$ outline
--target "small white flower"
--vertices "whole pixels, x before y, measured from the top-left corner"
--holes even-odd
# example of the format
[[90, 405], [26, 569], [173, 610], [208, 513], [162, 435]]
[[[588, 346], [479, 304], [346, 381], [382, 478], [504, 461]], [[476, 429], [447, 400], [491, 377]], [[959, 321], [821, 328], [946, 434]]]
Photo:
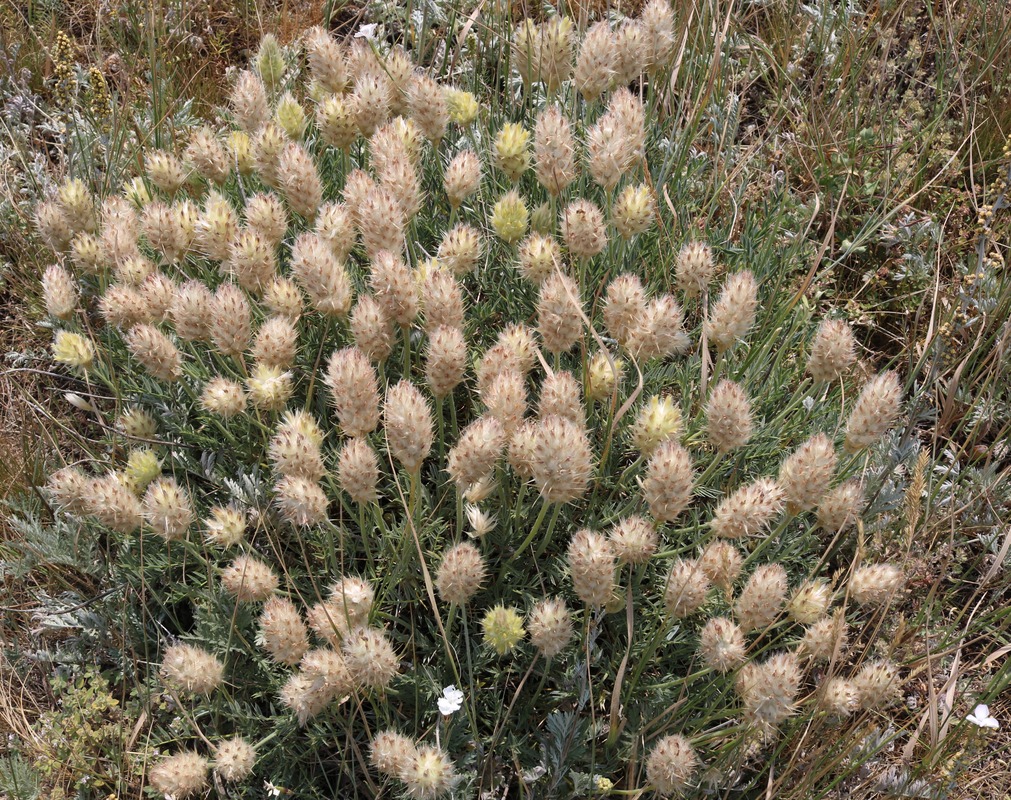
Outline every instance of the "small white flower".
[[472, 538], [482, 538], [494, 528], [496, 523], [496, 517], [483, 511], [477, 506], [468, 504], [466, 507], [466, 516], [471, 529], [467, 534]]
[[982, 728], [1000, 729], [1000, 725], [998, 721], [990, 715], [989, 707], [984, 704], [978, 704], [975, 708], [972, 714], [967, 716], [967, 721], [972, 723]]
[[805, 398], [802, 402], [803, 406], [807, 411], [811, 411], [814, 405], [814, 398], [809, 396]]
[[279, 797], [281, 794], [281, 789], [273, 784], [269, 781], [265, 780], [264, 783], [264, 788], [268, 796], [275, 797]]
[[448, 716], [459, 710], [462, 706], [464, 698], [464, 693], [453, 685], [450, 685], [444, 688], [442, 696], [438, 700], [438, 706], [440, 711], [443, 716]]
[[362, 24], [355, 34], [355, 38], [364, 38], [370, 41], [376, 39], [376, 33], [377, 23], [373, 23], [371, 24]]

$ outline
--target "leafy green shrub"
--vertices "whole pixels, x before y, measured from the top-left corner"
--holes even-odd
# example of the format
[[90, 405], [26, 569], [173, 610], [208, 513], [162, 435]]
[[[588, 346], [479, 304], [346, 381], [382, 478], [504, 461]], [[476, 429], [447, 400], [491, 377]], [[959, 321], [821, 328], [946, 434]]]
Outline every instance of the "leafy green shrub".
[[815, 319], [793, 283], [807, 244], [759, 206], [703, 230], [672, 230], [670, 196], [699, 208], [708, 184], [679, 160], [691, 147], [660, 123], [663, 93], [676, 53], [670, 8], [656, 0], [615, 31], [598, 22], [577, 46], [574, 24], [562, 17], [518, 26], [509, 53], [519, 93], [514, 107], [482, 112], [479, 99], [417, 71], [406, 51], [356, 39], [346, 46], [311, 30], [302, 49], [284, 51], [270, 35], [234, 85], [227, 130], [193, 129], [184, 148], [145, 152], [145, 170], [116, 195], [96, 199], [78, 178], [36, 209], [38, 231], [58, 256], [42, 277], [57, 360], [74, 373], [108, 437], [105, 457], [54, 472], [47, 485], [52, 502], [112, 549], [115, 575], [137, 600], [127, 618], [153, 693], [167, 693], [179, 718], [159, 729], [146, 778], [156, 791], [179, 798], [216, 786], [279, 786], [302, 797], [379, 795], [387, 785], [417, 798], [513, 791], [575, 796], [650, 787], [662, 795], [765, 787], [775, 755], [815, 732], [828, 770], [786, 772], [811, 797], [830, 791], [886, 746], [902, 673], [884, 622], [905, 580], [900, 566], [871, 558], [859, 533], [871, 457], [900, 415], [903, 390], [895, 372], [855, 381], [856, 343], [845, 322]]

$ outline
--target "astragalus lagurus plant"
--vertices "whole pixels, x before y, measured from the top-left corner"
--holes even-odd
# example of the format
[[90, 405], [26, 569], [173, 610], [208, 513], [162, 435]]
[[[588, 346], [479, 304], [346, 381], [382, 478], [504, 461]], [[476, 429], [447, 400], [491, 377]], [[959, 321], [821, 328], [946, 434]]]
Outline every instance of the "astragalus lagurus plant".
[[547, 796], [650, 789], [662, 795], [741, 789], [766, 778], [766, 760], [794, 730], [855, 731], [871, 715], [886, 715], [903, 677], [872, 625], [905, 584], [900, 565], [875, 562], [851, 544], [865, 504], [864, 467], [903, 407], [902, 381], [890, 370], [855, 386], [856, 341], [844, 321], [815, 319], [786, 289], [776, 264], [695, 229], [678, 234], [658, 187], [653, 99], [676, 55], [671, 9], [655, 0], [635, 19], [582, 31], [563, 17], [518, 26], [510, 48], [524, 96], [508, 119], [482, 118], [479, 99], [416, 68], [406, 50], [311, 30], [291, 49], [266, 36], [249, 69], [239, 72], [221, 125], [193, 130], [176, 147], [146, 152], [144, 170], [120, 194], [96, 198], [76, 179], [38, 209], [38, 230], [56, 253], [42, 285], [54, 328], [53, 357], [80, 380], [109, 435], [105, 459], [56, 471], [47, 484], [52, 503], [102, 537], [139, 606], [133, 619], [151, 689], [169, 695], [179, 718], [152, 747], [149, 784], [175, 799], [263, 782], [307, 798], [341, 793], [471, 797], [521, 784]]

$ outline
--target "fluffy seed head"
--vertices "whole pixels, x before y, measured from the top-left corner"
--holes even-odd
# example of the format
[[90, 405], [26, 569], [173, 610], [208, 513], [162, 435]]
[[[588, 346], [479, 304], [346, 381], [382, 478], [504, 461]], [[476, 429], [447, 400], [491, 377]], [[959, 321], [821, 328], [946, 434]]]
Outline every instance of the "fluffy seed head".
[[470, 92], [450, 88], [445, 91], [448, 112], [450, 121], [464, 127], [471, 125], [477, 118], [479, 113], [479, 105], [476, 97]]
[[246, 297], [239, 287], [230, 283], [223, 283], [218, 287], [210, 306], [211, 317], [210, 336], [216, 348], [224, 355], [240, 357], [249, 346], [251, 335], [251, 320], [252, 310]]
[[278, 168], [281, 155], [289, 141], [283, 129], [276, 123], [270, 120], [257, 133], [253, 141], [253, 158], [255, 167], [262, 181], [269, 186], [276, 188], [280, 187]]
[[397, 202], [404, 218], [405, 222], [411, 220], [421, 209], [424, 197], [418, 172], [406, 154], [399, 154], [379, 171], [380, 183]]
[[147, 777], [150, 784], [154, 789], [165, 796], [181, 800], [201, 792], [206, 788], [209, 763], [205, 758], [192, 751], [183, 751], [163, 759], [149, 769]]
[[85, 496], [87, 491], [88, 479], [84, 472], [78, 468], [72, 466], [60, 469], [50, 475], [45, 487], [47, 495], [55, 506], [74, 514], [83, 514], [86, 510]]
[[246, 382], [247, 396], [251, 404], [256, 408], [266, 411], [278, 411], [284, 408], [294, 390], [291, 372], [285, 371], [278, 367], [258, 363], [254, 365]]
[[620, 563], [645, 564], [657, 549], [658, 541], [657, 533], [646, 518], [636, 515], [631, 515], [614, 524], [608, 533], [614, 554]]
[[299, 725], [304, 726], [309, 719], [321, 713], [329, 704], [332, 699], [317, 677], [299, 672], [294, 672], [285, 683], [279, 693], [280, 703], [295, 713]]
[[482, 416], [470, 424], [462, 431], [458, 442], [450, 450], [447, 461], [447, 471], [460, 492], [464, 492], [472, 485], [491, 472], [502, 453], [506, 440], [506, 430], [495, 416]]
[[646, 309], [646, 294], [639, 278], [631, 274], [622, 274], [613, 279], [607, 286], [603, 315], [605, 325], [609, 333], [623, 346], [627, 347], [631, 330], [637, 326]]
[[177, 208], [160, 201], [154, 201], [144, 207], [141, 219], [141, 227], [150, 245], [161, 254], [167, 263], [176, 263], [188, 247], [190, 238], [181, 224]]
[[669, 614], [675, 618], [681, 618], [691, 615], [705, 603], [709, 588], [709, 581], [696, 559], [679, 559], [674, 561], [667, 579], [664, 592], [665, 605]]
[[144, 509], [140, 501], [129, 489], [117, 474], [111, 473], [103, 476], [91, 479], [87, 482], [83, 497], [85, 508], [88, 514], [96, 518], [99, 523], [119, 533], [130, 534], [139, 529], [144, 519]]
[[892, 703], [898, 695], [901, 684], [897, 665], [885, 660], [876, 660], [864, 664], [852, 681], [857, 694], [859, 706], [866, 710], [873, 710], [886, 707]]
[[886, 371], [876, 376], [865, 384], [848, 418], [844, 448], [848, 453], [855, 453], [876, 443], [892, 426], [899, 416], [901, 408], [902, 391], [897, 374], [893, 371]]
[[819, 326], [811, 346], [807, 366], [807, 370], [817, 382], [832, 382], [843, 376], [856, 361], [856, 342], [850, 327], [844, 320], [824, 320]]
[[649, 754], [646, 764], [647, 777], [651, 785], [660, 796], [668, 796], [681, 793], [689, 787], [697, 768], [699, 759], [688, 739], [681, 735], [667, 735], [659, 740]]
[[305, 34], [304, 41], [307, 61], [312, 78], [327, 91], [333, 93], [342, 93], [348, 86], [348, 77], [341, 46], [327, 31], [320, 27], [313, 27]]
[[280, 475], [292, 475], [318, 481], [326, 473], [319, 445], [308, 436], [300, 431], [290, 427], [281, 426], [271, 439], [268, 451], [274, 470]]
[[530, 166], [530, 132], [517, 123], [505, 123], [496, 135], [493, 146], [494, 165], [500, 170], [506, 174], [510, 181], [517, 182], [520, 177]]
[[170, 338], [155, 327], [147, 324], [139, 324], [132, 327], [126, 337], [127, 348], [151, 376], [161, 381], [172, 382], [180, 377], [182, 370], [182, 362], [180, 353]]
[[535, 127], [534, 142], [535, 170], [538, 182], [553, 196], [557, 196], [573, 182], [578, 174], [575, 155], [575, 145], [569, 122], [558, 107], [554, 105], [543, 109], [538, 115]]
[[516, 190], [511, 190], [500, 197], [493, 207], [490, 223], [498, 236], [503, 240], [510, 244], [519, 240], [526, 234], [529, 224], [529, 212], [523, 199]]
[[228, 155], [224, 147], [209, 127], [203, 126], [195, 131], [191, 137], [185, 152], [186, 161], [197, 173], [211, 183], [224, 183], [231, 171], [231, 166]]
[[241, 384], [222, 377], [216, 377], [209, 380], [205, 385], [201, 393], [200, 402], [202, 408], [209, 412], [225, 418], [230, 418], [236, 416], [244, 411], [246, 406], [246, 394]]
[[283, 239], [288, 227], [287, 215], [282, 204], [276, 195], [269, 193], [255, 195], [249, 199], [245, 211], [247, 228], [255, 232], [270, 245], [276, 246]]
[[567, 248], [574, 257], [582, 259], [590, 258], [603, 250], [607, 242], [607, 235], [603, 215], [599, 208], [588, 200], [576, 200], [568, 205], [563, 211], [561, 223], [561, 232]]
[[316, 122], [322, 139], [326, 144], [346, 152], [351, 148], [359, 134], [359, 115], [358, 107], [359, 97], [335, 94], [324, 97], [318, 104], [316, 110]]
[[399, 660], [392, 644], [383, 631], [371, 628], [362, 628], [351, 633], [343, 642], [343, 651], [349, 672], [357, 683], [368, 688], [385, 689], [392, 681], [399, 671]]
[[299, 235], [292, 249], [291, 266], [291, 274], [308, 297], [314, 308], [322, 313], [343, 318], [350, 310], [353, 297], [351, 280], [344, 267], [323, 239], [317, 234], [307, 232]]
[[844, 652], [847, 645], [847, 629], [843, 609], [839, 608], [834, 616], [825, 617], [807, 627], [797, 646], [797, 653], [816, 662], [827, 662], [831, 660], [836, 652]]
[[708, 289], [717, 272], [717, 265], [711, 249], [709, 245], [700, 241], [688, 241], [680, 250], [676, 264], [676, 276], [679, 289], [688, 297], [695, 297]]
[[121, 330], [128, 330], [138, 323], [153, 321], [148, 313], [147, 305], [142, 293], [135, 287], [122, 284], [111, 284], [100, 300], [99, 309], [101, 314], [108, 324]]
[[505, 434], [510, 434], [521, 422], [527, 410], [527, 397], [524, 377], [518, 370], [504, 369], [489, 381], [488, 385], [481, 391], [481, 400], [486, 407], [489, 415], [498, 420]]
[[642, 483], [643, 492], [651, 513], [658, 521], [673, 521], [686, 509], [691, 500], [693, 488], [693, 475], [690, 457], [686, 449], [674, 440], [668, 439], [660, 444], [649, 458], [646, 475]]
[[349, 325], [356, 345], [372, 362], [381, 363], [386, 360], [392, 350], [393, 338], [393, 330], [392, 325], [383, 308], [371, 295], [362, 294], [352, 310]]
[[818, 700], [818, 705], [831, 716], [838, 718], [846, 718], [856, 711], [859, 706], [859, 694], [853, 682], [836, 676], [825, 678], [820, 688]]
[[268, 33], [263, 36], [253, 62], [255, 68], [263, 83], [272, 91], [276, 91], [279, 87], [283, 78], [285, 70], [284, 56], [280, 46], [275, 36]]
[[48, 314], [59, 319], [66, 319], [73, 315], [77, 302], [77, 289], [74, 281], [69, 272], [62, 267], [54, 264], [47, 267], [42, 278], [42, 285], [45, 304]]
[[445, 397], [462, 381], [466, 367], [467, 353], [466, 345], [462, 331], [456, 328], [439, 327], [430, 333], [426, 351], [425, 364], [426, 379], [434, 396], [438, 398]]
[[551, 93], [555, 91], [570, 77], [572, 69], [572, 55], [574, 38], [573, 23], [569, 17], [556, 15], [543, 22], [539, 28], [537, 53], [540, 78]]
[[710, 441], [721, 454], [744, 446], [751, 437], [753, 430], [751, 403], [742, 387], [730, 380], [722, 380], [712, 392], [706, 406], [707, 433]]
[[715, 535], [723, 538], [734, 539], [757, 534], [782, 512], [784, 493], [776, 482], [765, 478], [761, 478], [737, 490], [719, 502], [710, 524]]
[[476, 594], [487, 573], [485, 563], [477, 547], [467, 541], [448, 548], [444, 555], [436, 576], [436, 586], [440, 595], [445, 602], [463, 606]]
[[233, 506], [216, 506], [211, 508], [209, 517], [204, 521], [205, 537], [209, 543], [223, 547], [231, 547], [243, 541], [245, 532], [246, 522], [245, 516], [242, 511]]
[[325, 379], [342, 431], [349, 436], [363, 436], [375, 429], [380, 417], [378, 383], [375, 372], [364, 353], [355, 347], [335, 351], [330, 358]]
[[826, 435], [820, 433], [811, 437], [784, 460], [780, 468], [778, 482], [784, 494], [787, 511], [794, 514], [814, 508], [825, 494], [835, 469], [837, 457], [832, 443]]
[[172, 478], [166, 476], [153, 481], [148, 487], [143, 500], [144, 518], [153, 531], [168, 541], [184, 538], [195, 517], [191, 501], [186, 491]]
[[445, 96], [442, 87], [427, 75], [418, 75], [414, 79], [407, 93], [407, 103], [410, 116], [429, 140], [437, 144], [445, 134], [449, 118], [449, 113]]
[[210, 259], [218, 261], [226, 261], [230, 253], [230, 246], [238, 231], [238, 218], [229, 201], [215, 189], [208, 194], [203, 210], [196, 221], [195, 236], [202, 253]]
[[691, 344], [683, 329], [683, 315], [681, 307], [671, 295], [664, 294], [651, 301], [629, 330], [626, 345], [628, 352], [640, 362], [685, 352]]
[[451, 208], [458, 209], [464, 201], [476, 192], [480, 185], [481, 175], [481, 168], [479, 158], [471, 150], [463, 150], [452, 159], [446, 169], [444, 177], [444, 186]]
[[375, 185], [368, 188], [357, 211], [359, 215], [362, 242], [369, 257], [375, 260], [380, 252], [401, 253], [404, 246], [404, 232], [405, 220], [404, 209], [393, 192], [386, 185]]
[[241, 603], [255, 603], [268, 598], [276, 592], [280, 582], [277, 579], [277, 574], [269, 565], [250, 555], [241, 555], [221, 570], [221, 588]]
[[516, 609], [499, 604], [488, 611], [482, 619], [482, 628], [486, 644], [500, 656], [504, 655], [517, 646], [526, 634], [522, 617]]
[[274, 247], [253, 228], [247, 228], [239, 232], [230, 246], [228, 259], [226, 263], [227, 270], [236, 280], [242, 288], [252, 292], [260, 292], [276, 275], [277, 261]]
[[315, 231], [318, 237], [329, 246], [330, 250], [338, 261], [344, 262], [355, 244], [355, 234], [353, 217], [349, 210], [343, 203], [332, 202], [321, 205], [315, 224]]
[[538, 416], [543, 419], [552, 416], [562, 417], [580, 426], [585, 424], [585, 411], [581, 396], [581, 387], [571, 372], [563, 371], [556, 371], [546, 376], [541, 386], [541, 392], [538, 405]]
[[637, 20], [625, 19], [615, 34], [616, 53], [614, 67], [615, 71], [614, 82], [615, 86], [626, 86], [631, 83], [643, 73], [645, 66], [646, 53], [645, 48], [645, 34], [642, 24]]
[[545, 347], [552, 355], [566, 352], [576, 343], [582, 334], [583, 320], [578, 287], [572, 279], [565, 275], [557, 272], [547, 278], [541, 286], [537, 307], [538, 319], [538, 329]]
[[745, 270], [728, 276], [720, 296], [710, 309], [709, 315], [705, 325], [705, 331], [709, 340], [715, 344], [717, 351], [721, 353], [726, 351], [743, 338], [754, 324], [757, 307], [757, 283], [751, 271]]
[[589, 29], [580, 48], [573, 75], [575, 86], [587, 101], [594, 101], [609, 88], [615, 73], [614, 69], [616, 50], [615, 42], [608, 21], [599, 21]]
[[544, 658], [550, 659], [562, 652], [572, 639], [574, 635], [570, 612], [561, 598], [548, 598], [536, 603], [529, 616], [527, 626], [529, 630], [532, 643]]
[[240, 736], [218, 742], [214, 754], [214, 773], [223, 780], [230, 782], [238, 782], [243, 780], [251, 774], [256, 762], [256, 751], [254, 746]]
[[642, 26], [645, 46], [645, 62], [647, 71], [650, 75], [654, 75], [669, 63], [675, 47], [673, 28], [674, 24], [673, 13], [670, 3], [666, 0], [651, 0], [640, 13], [640, 22]]
[[79, 270], [89, 274], [98, 274], [103, 265], [104, 255], [100, 241], [94, 234], [86, 233], [80, 233], [74, 236], [70, 244], [72, 261]]
[[147, 154], [145, 162], [147, 176], [152, 183], [161, 190], [170, 195], [175, 194], [186, 182], [189, 176], [189, 170], [184, 166], [183, 162], [172, 153], [167, 151], [154, 151]]
[[387, 730], [379, 733], [373, 737], [370, 747], [370, 761], [377, 771], [389, 777], [398, 777], [405, 772], [408, 767], [413, 761], [417, 753], [417, 746], [411, 739], [394, 731]]
[[720, 673], [726, 673], [745, 663], [746, 647], [743, 632], [732, 620], [722, 617], [714, 617], [708, 621], [701, 631], [699, 638], [699, 652], [706, 666]]
[[147, 448], [132, 448], [127, 457], [127, 462], [121, 473], [121, 479], [128, 488], [136, 494], [143, 493], [147, 486], [161, 474], [162, 462], [153, 451]]
[[248, 133], [242, 130], [234, 130], [228, 133], [226, 140], [227, 152], [231, 164], [241, 175], [246, 176], [252, 173], [254, 166], [252, 140]]
[[743, 565], [743, 557], [739, 549], [728, 542], [716, 540], [709, 543], [703, 551], [699, 559], [699, 566], [713, 584], [728, 592], [739, 575]]
[[742, 698], [747, 715], [761, 724], [777, 725], [794, 713], [796, 698], [799, 692], [802, 675], [797, 656], [789, 652], [780, 652], [772, 655], [762, 663], [742, 672], [738, 678], [737, 689]]
[[655, 210], [655, 206], [652, 195], [648, 187], [644, 185], [627, 186], [619, 195], [612, 211], [612, 220], [615, 227], [621, 237], [627, 240], [636, 235], [645, 231], [651, 226]]
[[447, 267], [455, 276], [459, 277], [472, 272], [483, 254], [481, 235], [477, 229], [470, 225], [463, 223], [459, 223], [445, 234], [439, 246], [437, 256], [439, 262]]
[[863, 485], [859, 479], [852, 479], [841, 484], [827, 492], [820, 500], [817, 507], [817, 515], [818, 523], [827, 533], [836, 534], [852, 526], [858, 518], [864, 502], [864, 490]]
[[278, 175], [281, 188], [289, 205], [294, 211], [307, 220], [314, 220], [322, 203], [322, 185], [314, 161], [306, 149], [300, 143], [292, 142], [287, 145], [280, 157], [278, 165]]
[[275, 277], [264, 289], [262, 299], [264, 305], [273, 315], [286, 317], [293, 322], [298, 320], [302, 313], [304, 300], [303, 295], [295, 283], [287, 278]]
[[399, 774], [400, 779], [404, 782], [408, 795], [419, 800], [430, 800], [444, 794], [450, 790], [456, 781], [455, 771], [452, 763], [444, 751], [434, 746], [424, 745], [417, 748], [405, 767]]
[[375, 502], [377, 498], [377, 486], [379, 474], [377, 455], [364, 438], [352, 438], [344, 444], [338, 454], [337, 476], [340, 487], [357, 503], [366, 503]]
[[383, 412], [387, 439], [392, 454], [408, 472], [416, 472], [430, 452], [434, 437], [432, 416], [429, 405], [419, 390], [407, 380], [402, 380], [388, 390]]
[[37, 204], [35, 212], [35, 228], [39, 235], [48, 246], [56, 252], [62, 252], [70, 245], [75, 233], [62, 209], [58, 203], [50, 201]]
[[463, 295], [461, 287], [448, 269], [444, 269], [434, 261], [431, 268], [426, 270], [421, 286], [421, 306], [424, 316], [424, 328], [427, 333], [441, 326], [462, 329], [464, 321], [464, 312]]
[[190, 694], [208, 694], [223, 682], [224, 665], [216, 656], [198, 647], [183, 642], [169, 647], [165, 651], [160, 669], [161, 678], [169, 687], [177, 691]]
[[850, 577], [848, 589], [850, 597], [859, 605], [878, 606], [887, 603], [893, 596], [897, 592], [903, 588], [905, 579], [901, 570], [894, 565], [886, 563], [864, 565], [857, 568]]
[[366, 69], [356, 76], [354, 92], [351, 101], [355, 114], [355, 121], [359, 131], [364, 137], [371, 137], [375, 130], [388, 119], [390, 111], [390, 92], [387, 77], [378, 66], [376, 69]]
[[321, 487], [309, 479], [295, 476], [284, 476], [274, 487], [276, 505], [283, 519], [296, 527], [306, 527], [322, 523], [327, 517], [328, 501]]
[[563, 503], [575, 501], [585, 493], [593, 470], [592, 452], [585, 427], [563, 417], [549, 416], [540, 420], [535, 427], [530, 458], [530, 469], [533, 479], [545, 501], [552, 503]]
[[90, 340], [79, 334], [61, 330], [56, 332], [52, 346], [53, 360], [75, 368], [86, 370], [94, 363], [95, 350]]
[[243, 70], [239, 74], [230, 96], [229, 101], [233, 116], [240, 128], [249, 133], [255, 133], [265, 122], [269, 114], [269, 108], [265, 86], [258, 76], [253, 71]]
[[616, 565], [614, 549], [610, 541], [600, 534], [588, 529], [581, 529], [574, 534], [567, 550], [568, 563], [575, 593], [587, 606], [598, 607], [606, 605], [611, 598]]
[[830, 587], [824, 580], [810, 580], [800, 585], [794, 592], [787, 606], [787, 612], [791, 619], [801, 624], [807, 625], [815, 623], [826, 615], [832, 598], [832, 592]]
[[785, 603], [788, 588], [786, 571], [779, 563], [760, 565], [750, 577], [741, 592], [735, 605], [735, 613], [743, 630], [748, 631], [761, 631], [767, 628], [778, 618]]
[[259, 630], [256, 643], [265, 650], [274, 662], [295, 666], [309, 649], [308, 631], [298, 611], [290, 599], [274, 596], [266, 600], [259, 619]]
[[285, 317], [269, 317], [263, 323], [257, 333], [251, 349], [251, 354], [255, 362], [269, 366], [281, 368], [291, 367], [294, 362], [297, 351], [297, 330], [291, 321]]
[[682, 414], [672, 397], [653, 395], [637, 412], [636, 417], [628, 431], [633, 447], [646, 457], [651, 456], [659, 445], [666, 441], [676, 439], [682, 430]]
[[371, 584], [365, 579], [355, 576], [344, 576], [331, 587], [330, 601], [335, 602], [352, 626], [365, 626], [372, 609], [375, 598], [375, 591]]
[[116, 429], [127, 439], [150, 440], [156, 439], [158, 435], [158, 428], [156, 420], [146, 411], [138, 407], [132, 407], [126, 409], [116, 420]]
[[533, 233], [522, 242], [519, 248], [519, 269], [524, 278], [539, 286], [563, 267], [561, 250], [558, 244], [553, 238], [537, 233]]

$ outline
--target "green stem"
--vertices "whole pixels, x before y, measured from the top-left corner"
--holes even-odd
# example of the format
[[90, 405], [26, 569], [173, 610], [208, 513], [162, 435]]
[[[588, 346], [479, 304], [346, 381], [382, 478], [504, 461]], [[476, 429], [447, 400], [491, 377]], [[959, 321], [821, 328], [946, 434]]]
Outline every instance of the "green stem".
[[548, 500], [544, 499], [537, 517], [531, 530], [526, 538], [512, 556], [508, 559], [507, 564], [513, 563], [519, 556], [534, 540], [538, 532], [545, 517], [548, 507], [550, 504]]

